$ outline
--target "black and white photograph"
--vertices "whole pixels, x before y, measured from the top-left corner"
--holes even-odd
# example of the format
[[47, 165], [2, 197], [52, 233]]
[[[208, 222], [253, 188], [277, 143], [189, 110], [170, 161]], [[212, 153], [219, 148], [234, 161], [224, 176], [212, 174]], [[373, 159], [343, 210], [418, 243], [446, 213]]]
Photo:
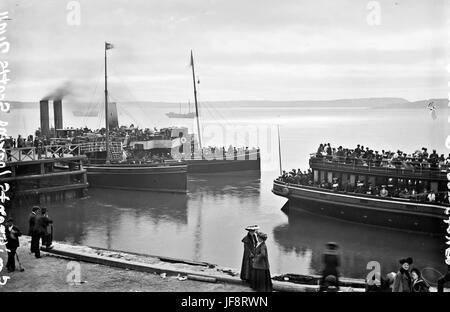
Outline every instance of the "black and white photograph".
[[173, 308], [206, 310], [275, 309], [273, 297], [288, 293], [311, 293], [350, 292], [359, 297], [364, 292], [450, 292], [450, 0], [315, 0], [129, 0], [2, 0], [0, 10], [0, 292], [93, 293], [172, 293]]

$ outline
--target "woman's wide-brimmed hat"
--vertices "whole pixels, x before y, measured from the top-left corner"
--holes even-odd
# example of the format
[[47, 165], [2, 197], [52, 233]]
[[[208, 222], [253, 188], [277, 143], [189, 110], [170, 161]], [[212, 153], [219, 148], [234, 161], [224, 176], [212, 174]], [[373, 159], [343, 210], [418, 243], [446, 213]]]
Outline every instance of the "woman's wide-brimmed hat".
[[337, 249], [336, 248], [338, 247], [337, 243], [333, 242], [329, 242], [325, 244], [327, 245], [326, 246], [329, 248]]
[[257, 233], [258, 237], [262, 238], [264, 240], [268, 239], [267, 238], [267, 234], [262, 232], [259, 232]]
[[245, 229], [245, 230], [250, 231], [255, 231], [260, 229], [258, 225], [249, 225], [251, 226], [247, 226]]
[[404, 263], [408, 263], [410, 266], [413, 262], [413, 259], [411, 257], [407, 257], [409, 258], [399, 260], [399, 263], [403, 265]]
[[413, 268], [412, 270], [411, 268], [411, 273], [415, 272], [420, 279], [421, 277], [421, 273], [419, 269], [415, 268]]

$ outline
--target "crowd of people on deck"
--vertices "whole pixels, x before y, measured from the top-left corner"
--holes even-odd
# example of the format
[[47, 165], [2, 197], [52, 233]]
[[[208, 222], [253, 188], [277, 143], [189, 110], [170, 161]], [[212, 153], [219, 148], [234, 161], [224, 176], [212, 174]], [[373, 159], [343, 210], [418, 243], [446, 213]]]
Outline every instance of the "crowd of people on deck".
[[395, 152], [382, 150], [381, 152], [359, 144], [354, 149], [344, 148], [340, 146], [336, 148], [331, 146], [330, 143], [324, 143], [319, 145], [315, 157], [320, 159], [324, 159], [333, 162], [366, 166], [383, 167], [403, 169], [432, 168], [446, 170], [450, 163], [450, 152], [446, 158], [444, 154], [438, 154], [434, 149], [430, 154], [427, 148], [423, 146], [421, 150], [417, 150], [413, 153], [408, 154], [400, 150]]
[[[407, 199], [415, 201], [426, 202], [449, 203], [448, 192], [438, 192], [430, 189], [427, 182], [420, 180], [416, 180], [396, 178], [388, 178], [385, 184], [376, 185], [366, 181], [356, 180], [354, 184], [347, 182], [343, 183], [339, 178], [333, 177], [331, 182], [324, 179], [315, 182], [311, 169], [302, 172], [300, 169], [293, 169], [289, 172], [283, 171], [282, 175], [277, 179], [286, 183], [303, 185], [327, 189], [339, 192], [347, 192], [384, 197], [393, 197]], [[319, 149], [312, 159], [320, 159], [331, 162], [341, 162], [352, 164], [356, 161], [360, 165], [396, 168], [406, 169], [421, 166], [429, 169], [446, 170], [450, 163], [450, 155], [446, 158], [442, 155], [438, 157], [435, 149], [431, 155], [426, 152], [428, 148], [423, 148], [421, 153], [415, 153], [411, 156], [401, 152], [393, 153], [389, 151], [375, 152], [366, 147], [364, 150], [359, 144], [355, 150], [344, 149], [340, 147], [336, 150], [328, 144], [320, 144]]]
[[[149, 151], [134, 151], [128, 144], [133, 141], [142, 141], [154, 139], [171, 139], [171, 130], [168, 128], [159, 129], [155, 128], [151, 129], [147, 128], [142, 129], [131, 124], [129, 127], [122, 126], [110, 130], [110, 138], [112, 142], [121, 142], [124, 149], [125, 153], [115, 160], [122, 162], [137, 163], [149, 162], [158, 163], [164, 163], [171, 160], [199, 159], [222, 159], [247, 158], [254, 157], [259, 152], [259, 148], [239, 147], [234, 147], [230, 145], [227, 150], [225, 147], [216, 147], [212, 146], [204, 147], [200, 150], [194, 148], [194, 153], [173, 148], [169, 152], [161, 150]], [[18, 135], [17, 139], [10, 136], [5, 139], [4, 147], [7, 151], [8, 161], [11, 157], [10, 149], [25, 149], [20, 152], [26, 154], [29, 150], [28, 148], [34, 148], [38, 158], [44, 157], [54, 157], [53, 153], [49, 152], [51, 156], [47, 155], [46, 150], [50, 151], [57, 145], [73, 145], [83, 143], [95, 143], [102, 144], [105, 139], [106, 128], [93, 130], [87, 127], [77, 128], [71, 128], [65, 129], [55, 138], [42, 135], [39, 130], [35, 132], [35, 135], [30, 135], [25, 138], [21, 135]]]
[[197, 159], [208, 159], [206, 160], [216, 159], [220, 160], [221, 159], [256, 159], [258, 156], [259, 148], [252, 147], [251, 149], [248, 147], [239, 147], [237, 148], [229, 144], [228, 148], [223, 147], [218, 147], [212, 146], [204, 147], [200, 150], [194, 148], [194, 154], [190, 151], [186, 154], [184, 150], [182, 151], [172, 151], [172, 157], [175, 159], [188, 159], [192, 158]]

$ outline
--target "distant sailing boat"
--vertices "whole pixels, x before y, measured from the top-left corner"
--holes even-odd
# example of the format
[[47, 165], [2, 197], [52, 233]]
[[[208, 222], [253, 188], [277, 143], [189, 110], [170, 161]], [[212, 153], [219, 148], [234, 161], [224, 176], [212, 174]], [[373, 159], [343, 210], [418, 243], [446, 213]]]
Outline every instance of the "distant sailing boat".
[[437, 119], [436, 110], [436, 108], [433, 101], [431, 102], [427, 105], [427, 108], [430, 112], [432, 119], [435, 120]]
[[171, 112], [165, 114], [170, 118], [187, 118], [192, 119], [196, 117], [195, 112], [191, 112], [190, 109], [190, 101], [189, 104], [189, 112], [187, 113], [181, 113], [181, 103], [180, 106], [180, 111], [179, 113]]
[[143, 139], [133, 139], [129, 142], [129, 146], [148, 153], [172, 153], [176, 148], [179, 154], [187, 154], [182, 157], [187, 165], [187, 169], [188, 173], [207, 173], [209, 174], [234, 172], [253, 171], [260, 174], [260, 156], [259, 149], [250, 156], [250, 150], [243, 150], [239, 151], [235, 149], [228, 153], [222, 148], [217, 149], [218, 153], [211, 157], [214, 159], [206, 159], [208, 155], [203, 155], [203, 149], [199, 115], [199, 109], [197, 99], [197, 86], [198, 80], [195, 74], [193, 53], [191, 50], [190, 59], [190, 64], [192, 71], [192, 76], [195, 105], [195, 114], [197, 130], [197, 137], [193, 134], [188, 134], [188, 128], [184, 127], [172, 127], [160, 129], [160, 132], [151, 137]]
[[[260, 173], [260, 159], [259, 148], [256, 153], [256, 159], [250, 159], [249, 154], [245, 151], [244, 159], [238, 159], [237, 152], [232, 156], [228, 158], [224, 155], [222, 159], [205, 159], [203, 152], [202, 139], [200, 125], [199, 113], [197, 97], [197, 84], [199, 82], [195, 74], [194, 61], [193, 53], [191, 49], [190, 60], [190, 64], [192, 71], [193, 88], [195, 104], [195, 115], [197, 123], [198, 143], [202, 159], [194, 159], [194, 154], [191, 154], [192, 159], [187, 159], [185, 160], [188, 165], [188, 173], [216, 173], [231, 172], [254, 171]], [[224, 149], [222, 154], [225, 154]]]
[[[119, 151], [111, 151], [111, 143], [109, 129], [110, 125], [109, 118], [108, 91], [107, 86], [107, 50], [112, 49], [113, 45], [109, 43], [105, 42], [105, 126], [106, 132], [104, 144], [97, 144], [97, 142], [93, 142], [92, 154], [97, 155], [103, 155], [104, 162], [97, 164], [90, 164], [86, 166], [88, 182], [91, 186], [96, 187], [133, 190], [179, 192], [186, 193], [187, 189], [187, 166], [179, 164], [167, 165], [166, 164], [160, 165], [149, 163], [131, 164], [114, 162], [114, 152], [117, 154], [122, 152], [121, 144], [112, 147], [120, 150]], [[86, 153], [88, 157], [90, 153]]]

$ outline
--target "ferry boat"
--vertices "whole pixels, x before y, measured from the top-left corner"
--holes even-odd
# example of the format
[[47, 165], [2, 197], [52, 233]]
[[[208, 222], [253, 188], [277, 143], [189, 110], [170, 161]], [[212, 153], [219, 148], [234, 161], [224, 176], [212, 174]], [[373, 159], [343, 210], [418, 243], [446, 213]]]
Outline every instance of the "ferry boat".
[[[88, 155], [89, 162], [86, 166], [88, 182], [93, 187], [100, 187], [116, 189], [137, 190], [148, 191], [187, 192], [187, 166], [184, 164], [165, 164], [143, 163], [134, 164], [118, 162], [122, 155], [121, 145], [114, 150], [114, 146], [111, 142], [109, 131], [109, 119], [110, 115], [108, 101], [107, 76], [107, 50], [113, 47], [111, 44], [105, 42], [105, 123], [106, 129], [104, 142], [91, 142], [87, 143], [82, 147], [86, 155]], [[104, 158], [101, 156], [104, 152]], [[94, 161], [99, 159], [102, 161]], [[119, 146], [122, 143], [118, 142]]]
[[[313, 213], [360, 223], [411, 231], [435, 234], [444, 234], [447, 224], [443, 221], [448, 218], [444, 212], [450, 208], [449, 203], [427, 202], [412, 196], [408, 198], [392, 197], [386, 197], [350, 192], [344, 190], [356, 186], [357, 182], [377, 186], [385, 186], [391, 188], [408, 183], [424, 185], [427, 189], [436, 193], [447, 191], [447, 172], [438, 168], [421, 167], [412, 168], [376, 166], [372, 163], [362, 164], [356, 159], [330, 159], [326, 157], [317, 157], [316, 154], [311, 154], [309, 161], [313, 181], [308, 185], [289, 183], [280, 178], [274, 180], [272, 192], [276, 195], [288, 198], [288, 209], [300, 209]], [[339, 188], [330, 189], [317, 186], [324, 182], [336, 185], [336, 181], [340, 181]]]

